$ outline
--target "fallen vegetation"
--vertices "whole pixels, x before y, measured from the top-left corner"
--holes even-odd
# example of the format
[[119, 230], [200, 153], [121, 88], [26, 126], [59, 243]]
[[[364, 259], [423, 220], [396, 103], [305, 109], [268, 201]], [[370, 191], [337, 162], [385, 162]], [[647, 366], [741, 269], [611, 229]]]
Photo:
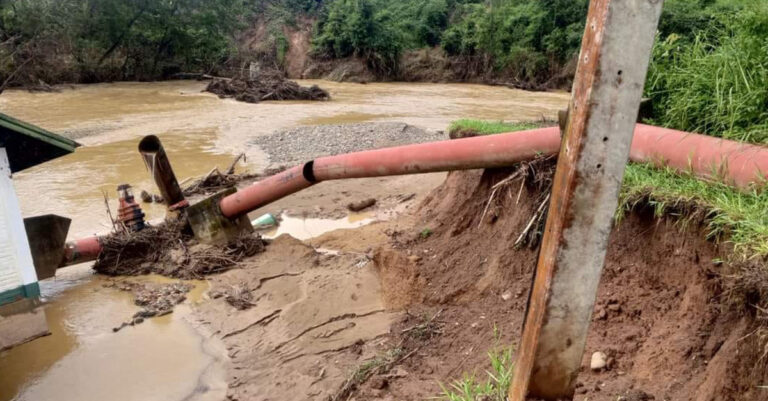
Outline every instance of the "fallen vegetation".
[[224, 172], [220, 171], [218, 167], [213, 168], [209, 173], [202, 177], [193, 181], [182, 189], [184, 196], [187, 197], [198, 195], [206, 195], [224, 190], [228, 188], [236, 187], [239, 184], [270, 176], [284, 171], [287, 167], [283, 166], [265, 169], [262, 174], [256, 173], [235, 173], [235, 167], [241, 160], [246, 161], [246, 155], [243, 153], [236, 157], [230, 165]]
[[256, 254], [265, 250], [265, 243], [258, 234], [246, 234], [224, 246], [214, 246], [197, 242], [184, 222], [168, 220], [163, 224], [156, 226], [149, 226], [138, 232], [124, 232], [112, 233], [102, 239], [102, 251], [94, 265], [94, 270], [100, 273], [113, 276], [122, 275], [129, 276], [155, 273], [170, 277], [185, 279], [198, 278], [230, 269], [245, 258]]
[[266, 71], [260, 73], [255, 79], [225, 78], [215, 78], [208, 85], [205, 90], [215, 94], [222, 98], [230, 98], [249, 103], [258, 103], [262, 101], [277, 100], [328, 100], [330, 97], [329, 93], [318, 86], [304, 87], [291, 80], [286, 79], [280, 71]]

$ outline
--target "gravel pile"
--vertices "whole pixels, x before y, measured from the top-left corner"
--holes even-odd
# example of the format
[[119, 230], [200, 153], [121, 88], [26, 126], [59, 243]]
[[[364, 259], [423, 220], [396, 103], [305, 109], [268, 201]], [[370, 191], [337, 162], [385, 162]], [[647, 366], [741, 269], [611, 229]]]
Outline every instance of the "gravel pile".
[[386, 147], [448, 139], [442, 131], [432, 131], [423, 129], [403, 123], [389, 122], [385, 123], [368, 123], [337, 125], [327, 125], [300, 127], [278, 131], [270, 135], [253, 139], [251, 143], [257, 145], [268, 154], [273, 165], [291, 165], [298, 164], [314, 159], [318, 157]]

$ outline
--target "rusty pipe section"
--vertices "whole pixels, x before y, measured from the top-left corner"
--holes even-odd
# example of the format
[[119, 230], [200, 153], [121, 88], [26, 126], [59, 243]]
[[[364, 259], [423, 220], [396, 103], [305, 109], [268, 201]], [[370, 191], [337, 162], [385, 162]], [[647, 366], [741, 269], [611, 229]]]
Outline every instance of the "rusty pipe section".
[[100, 237], [94, 236], [86, 238], [68, 242], [65, 245], [64, 259], [61, 264], [61, 267], [92, 261], [97, 259], [101, 251], [102, 247]]
[[317, 182], [338, 179], [387, 176], [508, 166], [517, 162], [530, 160], [541, 154], [555, 154], [561, 145], [558, 127], [550, 127], [500, 135], [492, 135], [402, 146], [323, 157], [265, 179], [224, 198], [219, 203], [223, 215], [232, 218], [246, 213], [310, 186]]
[[170, 208], [186, 200], [171, 166], [169, 160], [160, 140], [156, 135], [150, 135], [144, 137], [140, 142], [138, 148], [146, 166], [153, 178], [167, 206]]

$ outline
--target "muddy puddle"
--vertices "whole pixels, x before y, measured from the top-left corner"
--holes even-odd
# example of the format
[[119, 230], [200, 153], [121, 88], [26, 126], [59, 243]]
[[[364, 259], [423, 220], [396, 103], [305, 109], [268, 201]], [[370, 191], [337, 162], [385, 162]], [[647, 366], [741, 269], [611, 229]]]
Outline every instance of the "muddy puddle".
[[272, 239], [279, 237], [280, 235], [287, 234], [299, 240], [306, 240], [317, 237], [331, 231], [342, 229], [351, 229], [358, 228], [376, 221], [376, 217], [374, 213], [351, 213], [347, 217], [339, 219], [307, 218], [292, 216], [283, 213], [280, 217], [281, 222], [278, 226], [262, 231], [263, 238]]
[[[208, 286], [206, 281], [190, 281], [194, 288], [187, 296], [187, 302], [176, 307], [173, 314], [147, 320], [142, 324], [113, 333], [112, 328], [118, 326], [140, 309], [133, 304], [133, 297], [131, 293], [105, 287], [112, 279], [92, 274], [88, 265], [79, 265], [60, 271], [56, 278], [41, 282], [41, 291], [46, 302], [45, 311], [51, 335], [9, 350], [0, 354], [0, 399], [37, 400], [221, 400], [226, 392], [224, 364], [225, 350], [194, 327], [190, 315], [190, 304], [200, 301]], [[163, 283], [171, 281], [161, 277], [149, 276], [132, 279], [143, 282]]]
[[[240, 151], [247, 154], [247, 163], [240, 170], [260, 171], [270, 163], [266, 154], [248, 142], [252, 137], [299, 125], [334, 124], [376, 121], [398, 121], [440, 131], [457, 118], [477, 118], [513, 121], [555, 117], [557, 110], [568, 105], [567, 93], [532, 93], [482, 85], [377, 83], [366, 85], [303, 80], [302, 84], [318, 84], [331, 93], [331, 102], [269, 102], [246, 104], [201, 93], [206, 82], [178, 81], [174, 82], [79, 85], [53, 93], [32, 93], [10, 90], [0, 95], [0, 111], [77, 139], [83, 145], [75, 153], [13, 176], [24, 217], [53, 213], [71, 218], [70, 240], [110, 230], [103, 194], [107, 194], [113, 215], [116, 211], [116, 186], [128, 182], [138, 191], [155, 189], [136, 148], [143, 135], [159, 135], [180, 181], [205, 174], [215, 167], [225, 168]], [[62, 269], [56, 278], [42, 283], [47, 318], [53, 335], [0, 354], [0, 401], [14, 398], [17, 394], [21, 400], [127, 400], [222, 399], [225, 387], [219, 342], [205, 341], [206, 333], [189, 320], [190, 305], [181, 304], [174, 313], [114, 333], [110, 331], [137, 311], [130, 294], [103, 287], [106, 279], [91, 274], [88, 265]], [[282, 225], [268, 236], [288, 233], [299, 239], [308, 239], [339, 228], [355, 228], [373, 221], [373, 216], [363, 214], [337, 220], [309, 219], [285, 216]], [[142, 205], [150, 220], [163, 216], [164, 209], [161, 205]], [[318, 201], [298, 195], [296, 199], [309, 204]], [[397, 180], [389, 180], [386, 189], [391, 191]], [[196, 291], [203, 292], [206, 285], [199, 283]]]

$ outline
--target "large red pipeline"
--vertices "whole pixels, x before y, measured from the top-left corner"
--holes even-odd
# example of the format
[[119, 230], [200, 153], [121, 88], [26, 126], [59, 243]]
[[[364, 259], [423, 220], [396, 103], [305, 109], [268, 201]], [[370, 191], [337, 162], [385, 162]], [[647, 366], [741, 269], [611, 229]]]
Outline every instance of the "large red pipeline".
[[637, 124], [630, 153], [630, 160], [639, 163], [650, 163], [657, 166], [667, 166], [683, 172], [690, 172], [705, 179], [716, 179], [738, 188], [745, 189], [753, 185], [763, 185], [768, 174], [768, 148], [714, 137], [641, 124]]
[[[511, 133], [395, 147], [323, 157], [267, 178], [222, 199], [219, 204], [222, 214], [231, 218], [244, 214], [313, 185], [317, 182], [336, 179], [372, 177], [509, 166], [520, 161], [530, 160], [538, 156], [558, 153], [560, 145], [560, 134], [557, 126]], [[646, 125], [637, 124], [630, 154], [630, 161], [671, 167], [680, 171], [691, 172], [700, 177], [719, 179], [738, 188], [747, 188], [755, 184], [762, 185], [768, 172], [768, 148], [701, 135]], [[66, 265], [96, 259], [101, 248], [98, 238], [93, 237], [68, 244]]]
[[[557, 126], [510, 133], [395, 147], [324, 157], [265, 179], [224, 198], [220, 202], [221, 212], [228, 217], [234, 217], [251, 211], [322, 181], [338, 179], [372, 177], [508, 166], [517, 162], [528, 160], [542, 154], [554, 154], [559, 151], [560, 135]], [[739, 188], [745, 188], [755, 183], [761, 183], [768, 172], [768, 148], [697, 134], [646, 125], [637, 124], [630, 154], [630, 161], [671, 167], [681, 171], [689, 171], [703, 178], [718, 178]]]
[[554, 154], [559, 150], [560, 142], [559, 130], [556, 126], [507, 134], [484, 136], [402, 146], [323, 157], [317, 159], [302, 166], [298, 166], [258, 182], [222, 199], [219, 206], [226, 217], [234, 217], [253, 210], [312, 185], [317, 182], [336, 179], [386, 176], [509, 166], [514, 163], [532, 159], [541, 154]]

